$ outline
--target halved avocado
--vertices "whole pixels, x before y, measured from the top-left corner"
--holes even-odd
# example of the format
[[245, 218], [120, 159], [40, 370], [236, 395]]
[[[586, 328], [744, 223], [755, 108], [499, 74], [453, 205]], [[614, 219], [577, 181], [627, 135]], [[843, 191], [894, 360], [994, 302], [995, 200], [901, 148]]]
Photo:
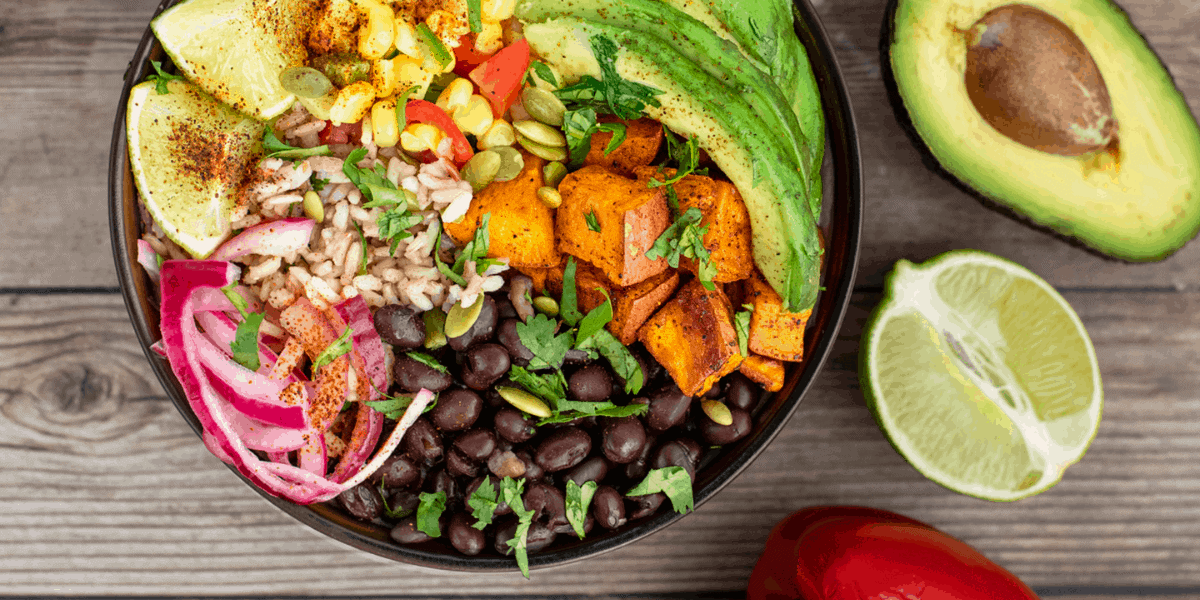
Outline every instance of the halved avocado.
[[893, 0], [886, 15], [882, 48], [896, 89], [916, 135], [945, 171], [987, 199], [1107, 255], [1130, 261], [1161, 260], [1181, 247], [1200, 230], [1200, 128], [1163, 65], [1121, 9], [1108, 0], [1024, 0], [1018, 10], [1031, 7], [1060, 21], [1079, 39], [1098, 68], [1111, 100], [1111, 115], [1116, 121], [1115, 139], [1091, 151], [1073, 155], [1057, 154], [1024, 145], [994, 128], [967, 92], [968, 51], [980, 43], [983, 17], [1003, 7], [1015, 8], [1006, 0]]

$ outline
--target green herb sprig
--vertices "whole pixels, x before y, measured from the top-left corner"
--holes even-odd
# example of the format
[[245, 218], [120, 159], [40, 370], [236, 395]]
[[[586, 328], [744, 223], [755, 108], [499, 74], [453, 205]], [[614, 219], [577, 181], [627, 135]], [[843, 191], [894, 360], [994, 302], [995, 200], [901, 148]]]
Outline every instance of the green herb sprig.
[[236, 327], [234, 340], [231, 344], [231, 351], [235, 361], [250, 370], [257, 371], [261, 366], [258, 348], [258, 333], [266, 313], [251, 313], [247, 312], [249, 305], [247, 301], [237, 290], [238, 284], [234, 283], [220, 289], [239, 312], [243, 320]]
[[627, 492], [626, 496], [635, 496], [646, 495], [661, 492], [665, 494], [671, 502], [674, 510], [682, 514], [694, 508], [691, 477], [683, 467], [674, 466], [650, 470], [643, 481]]
[[156, 73], [148, 76], [146, 81], [156, 81], [155, 90], [160, 95], [164, 95], [169, 93], [168, 82], [178, 80], [185, 80], [184, 76], [170, 74], [163, 71], [161, 61], [150, 61]]
[[298, 160], [314, 156], [330, 156], [332, 152], [328, 145], [324, 145], [311, 148], [301, 148], [289, 145], [278, 139], [272, 127], [265, 127], [262, 144], [268, 158], [277, 158], [291, 160]]

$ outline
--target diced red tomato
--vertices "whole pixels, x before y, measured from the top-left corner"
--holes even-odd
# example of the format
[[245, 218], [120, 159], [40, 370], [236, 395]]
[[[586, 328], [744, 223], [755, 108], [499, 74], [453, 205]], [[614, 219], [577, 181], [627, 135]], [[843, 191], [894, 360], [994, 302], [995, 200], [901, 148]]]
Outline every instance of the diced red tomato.
[[495, 116], [499, 117], [506, 113], [516, 100], [530, 62], [530, 51], [528, 42], [523, 39], [504, 48], [469, 73], [468, 77], [480, 87], [480, 93], [491, 103]]
[[427, 123], [437, 127], [451, 139], [452, 160], [460, 166], [467, 162], [474, 154], [472, 147], [450, 116], [442, 109], [435, 104], [424, 100], [410, 100], [406, 105], [405, 111], [407, 122]]
[[456, 60], [454, 72], [461, 77], [468, 77], [471, 71], [484, 62], [493, 54], [483, 54], [479, 53], [475, 50], [476, 34], [469, 33], [459, 38], [460, 45], [454, 49]]
[[323, 144], [343, 144], [352, 143], [352, 140], [359, 140], [362, 135], [362, 123], [360, 122], [335, 125], [330, 121], [326, 121], [326, 126], [322, 131], [318, 133], [318, 140]]

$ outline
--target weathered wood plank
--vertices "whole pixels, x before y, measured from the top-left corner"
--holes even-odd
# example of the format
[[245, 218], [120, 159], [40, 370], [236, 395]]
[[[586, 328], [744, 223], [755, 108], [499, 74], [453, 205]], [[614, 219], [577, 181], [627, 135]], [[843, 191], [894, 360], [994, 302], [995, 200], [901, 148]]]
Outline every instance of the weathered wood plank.
[[[8, 0], [0, 5], [0, 91], [6, 109], [0, 113], [0, 256], [0, 288], [35, 286], [115, 286], [115, 273], [108, 253], [105, 187], [109, 140], [122, 75], [157, 1], [94, 0], [87, 2]], [[878, 47], [884, 0], [817, 1], [847, 78], [860, 130], [867, 200], [860, 283], [876, 287], [895, 258], [923, 259], [952, 248], [973, 247], [989, 250], [1028, 265], [1056, 285], [1072, 287], [1113, 287], [1120, 286], [1193, 288], [1200, 285], [1199, 246], [1193, 244], [1170, 259], [1153, 265], [1128, 265], [1101, 259], [989, 210], [928, 170], [897, 122], [882, 84]], [[1184, 1], [1133, 0], [1121, 2], [1171, 70], [1195, 112], [1200, 110], [1200, 57], [1196, 34], [1200, 27], [1200, 13]]]
[[770, 527], [790, 511], [816, 504], [864, 504], [898, 511], [934, 524], [972, 544], [1035, 586], [1091, 586], [1200, 586], [1200, 402], [1193, 391], [1200, 387], [1200, 292], [1081, 292], [1067, 294], [1091, 332], [1105, 374], [1107, 403], [1101, 430], [1088, 455], [1051, 491], [1014, 504], [994, 504], [954, 494], [922, 478], [887, 445], [862, 402], [855, 371], [858, 336], [877, 295], [857, 294], [842, 337], [822, 375], [782, 434], [740, 478], [689, 517], [646, 540], [579, 565], [536, 571], [529, 583], [518, 576], [450, 573], [392, 564], [328, 540], [272, 508], [209, 455], [164, 396], [137, 347], [120, 298], [114, 295], [0, 296], [0, 508], [0, 578], [9, 594], [455, 594], [685, 593], [703, 590], [734, 592], [742, 588]]

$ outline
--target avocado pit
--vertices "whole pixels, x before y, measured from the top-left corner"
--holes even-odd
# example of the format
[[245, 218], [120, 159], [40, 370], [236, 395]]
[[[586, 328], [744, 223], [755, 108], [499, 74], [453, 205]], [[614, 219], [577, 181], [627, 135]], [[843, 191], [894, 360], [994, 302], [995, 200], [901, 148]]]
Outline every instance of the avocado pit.
[[1026, 5], [1012, 4], [993, 9], [976, 22], [968, 33], [965, 84], [970, 99], [982, 117], [998, 131], [1013, 140], [1033, 149], [1065, 156], [1076, 156], [1105, 149], [1116, 141], [1117, 127], [1108, 90], [1096, 63], [1082, 42], [1066, 24], [1046, 12]]

